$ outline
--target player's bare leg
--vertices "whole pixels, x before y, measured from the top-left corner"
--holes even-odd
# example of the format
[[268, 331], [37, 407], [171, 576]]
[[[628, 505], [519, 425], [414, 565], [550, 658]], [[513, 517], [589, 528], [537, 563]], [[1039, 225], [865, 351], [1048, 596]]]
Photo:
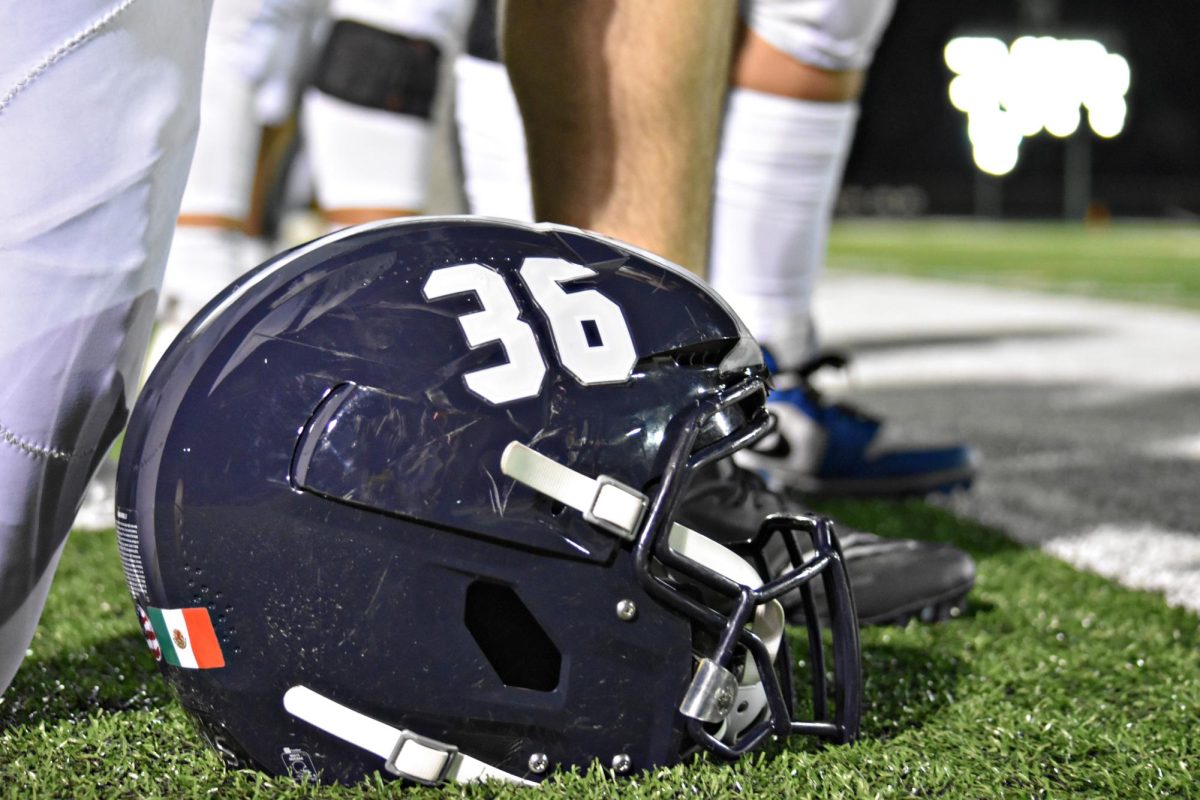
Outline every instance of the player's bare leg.
[[527, 134], [536, 218], [597, 230], [653, 251], [702, 275], [705, 269], [711, 206], [711, 188], [721, 108], [727, 84], [736, 3], [687, 0], [609, 0], [567, 4], [556, 0], [510, 0], [502, 26], [505, 57]]

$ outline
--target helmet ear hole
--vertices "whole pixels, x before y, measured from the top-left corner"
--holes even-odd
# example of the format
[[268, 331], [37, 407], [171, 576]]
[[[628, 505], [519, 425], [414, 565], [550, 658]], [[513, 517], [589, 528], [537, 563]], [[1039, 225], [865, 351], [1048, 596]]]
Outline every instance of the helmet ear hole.
[[554, 691], [559, 684], [562, 658], [559, 650], [525, 604], [511, 587], [478, 579], [467, 587], [464, 623], [482, 654], [506, 686], [544, 692]]

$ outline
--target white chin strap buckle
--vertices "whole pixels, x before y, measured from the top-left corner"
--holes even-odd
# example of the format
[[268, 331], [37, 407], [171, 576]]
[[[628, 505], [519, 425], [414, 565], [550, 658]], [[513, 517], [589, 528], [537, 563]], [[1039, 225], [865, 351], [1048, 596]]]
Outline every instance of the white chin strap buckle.
[[442, 784], [449, 778], [451, 769], [458, 754], [458, 748], [414, 733], [408, 730], [401, 730], [393, 752], [385, 763], [385, 769], [391, 774], [423, 785], [434, 786]]
[[581, 513], [586, 521], [626, 541], [635, 539], [648, 503], [647, 496], [603, 474], [594, 480], [514, 440], [505, 449], [501, 457], [501, 470], [503, 474]]
[[634, 540], [648, 501], [646, 497], [612, 478], [601, 474], [595, 481], [597, 487], [591, 507], [582, 511], [584, 520], [626, 540]]

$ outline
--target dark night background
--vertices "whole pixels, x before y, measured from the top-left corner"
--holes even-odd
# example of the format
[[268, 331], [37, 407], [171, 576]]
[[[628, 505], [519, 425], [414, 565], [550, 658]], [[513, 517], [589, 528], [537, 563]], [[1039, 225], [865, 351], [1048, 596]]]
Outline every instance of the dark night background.
[[[863, 113], [845, 177], [850, 199], [886, 186], [919, 187], [920, 207], [911, 209], [933, 214], [971, 214], [976, 208], [976, 192], [989, 191], [1005, 217], [1062, 217], [1064, 200], [1063, 179], [1066, 143], [1043, 132], [1022, 142], [1020, 161], [1011, 173], [1001, 178], [983, 178], [972, 162], [964, 115], [950, 104], [946, 89], [952, 74], [943, 61], [943, 45], [957, 34], [992, 35], [1008, 42], [1022, 34], [1096, 38], [1129, 61], [1132, 77], [1126, 99], [1129, 109], [1124, 131], [1113, 140], [1100, 140], [1087, 127], [1086, 116], [1075, 136], [1087, 136], [1092, 162], [1091, 197], [1097, 208], [1117, 216], [1200, 218], [1200, 61], [1194, 36], [1200, 29], [1200, 3], [1195, 0], [1032, 0], [1001, 2], [994, 0], [898, 0], [895, 16], [877, 54], [862, 101]], [[842, 210], [863, 213], [861, 203]]]

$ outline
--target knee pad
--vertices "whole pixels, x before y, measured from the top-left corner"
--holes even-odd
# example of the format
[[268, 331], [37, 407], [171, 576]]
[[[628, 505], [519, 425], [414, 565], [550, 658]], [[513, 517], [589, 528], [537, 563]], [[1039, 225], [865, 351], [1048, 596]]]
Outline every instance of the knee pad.
[[356, 105], [429, 120], [437, 90], [441, 49], [431, 41], [414, 38], [372, 27], [355, 21], [343, 19], [335, 23], [319, 62], [314, 80], [314, 87], [328, 96]]
[[742, 10], [745, 22], [754, 32], [773, 46], [800, 62], [824, 69], [839, 71], [860, 70], [869, 67], [880, 39], [892, 15], [895, 0], [745, 0]]
[[438, 88], [441, 49], [431, 40], [416, 38], [345, 17], [334, 24], [312, 87], [305, 95], [303, 117], [318, 203], [325, 209], [360, 208], [422, 210], [428, 202], [431, 117]]
[[332, 0], [329, 4], [329, 20], [352, 20], [374, 28], [433, 42], [444, 51], [454, 48], [460, 40], [466, 17], [471, 11], [473, 0]]

